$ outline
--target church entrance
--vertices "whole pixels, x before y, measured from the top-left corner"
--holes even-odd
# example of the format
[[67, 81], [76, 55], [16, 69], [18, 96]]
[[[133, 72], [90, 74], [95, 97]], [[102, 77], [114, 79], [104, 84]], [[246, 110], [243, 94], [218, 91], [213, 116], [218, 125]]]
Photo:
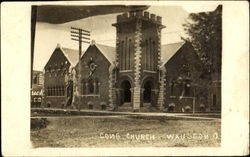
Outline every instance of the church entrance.
[[123, 91], [122, 95], [123, 101], [123, 103], [131, 102], [131, 89], [130, 91], [131, 86], [129, 81], [126, 80], [122, 82], [121, 87]]
[[151, 103], [152, 95], [151, 97], [152, 87], [152, 82], [151, 81], [147, 81], [146, 83], [145, 81], [144, 87], [143, 98], [143, 102], [146, 103]]

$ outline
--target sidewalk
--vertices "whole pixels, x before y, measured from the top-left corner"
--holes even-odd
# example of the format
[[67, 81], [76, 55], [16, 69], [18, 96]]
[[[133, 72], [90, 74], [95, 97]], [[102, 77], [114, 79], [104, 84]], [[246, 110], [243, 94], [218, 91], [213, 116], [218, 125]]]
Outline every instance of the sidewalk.
[[[54, 116], [52, 117], [71, 116], [118, 116], [140, 117], [156, 117], [160, 118], [162, 117], [175, 118], [179, 119], [180, 118], [188, 119], [205, 120], [219, 120], [221, 119], [217, 117], [220, 116], [220, 113], [193, 113], [195, 114], [189, 113], [162, 113], [156, 112], [158, 113], [146, 112], [124, 112], [110, 111], [104, 110], [106, 111], [88, 110], [79, 110], [81, 111], [74, 109], [60, 109], [42, 108], [32, 108], [31, 111], [34, 115], [35, 112], [39, 116], [40, 113], [43, 116], [49, 115], [51, 117], [52, 114]], [[31, 116], [34, 117], [38, 117], [36, 116]], [[215, 117], [210, 117], [213, 116]]]

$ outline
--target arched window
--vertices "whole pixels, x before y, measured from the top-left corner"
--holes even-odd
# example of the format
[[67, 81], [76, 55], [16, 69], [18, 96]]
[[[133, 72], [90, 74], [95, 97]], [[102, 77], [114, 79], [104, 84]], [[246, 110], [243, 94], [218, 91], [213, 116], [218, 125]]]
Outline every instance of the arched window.
[[61, 96], [61, 87], [59, 85], [57, 88], [57, 96]]
[[62, 86], [62, 96], [66, 95], [65, 94], [65, 88], [66, 87]]
[[60, 87], [61, 86], [57, 86], [56, 89], [56, 96], [61, 96]]
[[174, 96], [174, 86], [175, 84], [172, 80], [171, 85], [171, 96]]
[[[81, 84], [81, 93], [84, 94], [85, 94], [86, 88], [86, 83], [85, 79], [82, 79]], [[87, 93], [86, 92], [86, 94], [87, 94]]]
[[88, 87], [89, 91], [88, 89], [89, 94], [93, 94], [94, 92], [94, 80], [93, 79], [89, 79], [88, 82]]
[[129, 39], [128, 46], [128, 70], [132, 69], [131, 68], [131, 58], [132, 60], [131, 55], [131, 39]]
[[52, 88], [48, 87], [48, 96], [51, 96], [51, 89]]
[[96, 81], [96, 94], [99, 94], [99, 89], [100, 83], [97, 79]]
[[33, 84], [38, 84], [38, 76], [36, 74], [33, 79]]
[[151, 65], [151, 70], [154, 71], [155, 69], [155, 65], [154, 67], [155, 61], [155, 56], [154, 58], [155, 54], [155, 42], [154, 40], [152, 44], [152, 48], [151, 57], [150, 55], [151, 63], [150, 61]]
[[52, 87], [52, 96], [55, 96], [55, 87]]
[[61, 86], [61, 96], [64, 96], [64, 88], [65, 87]]
[[144, 57], [144, 67], [147, 71], [147, 66], [148, 62], [147, 58], [149, 50], [147, 49], [149, 49], [148, 40], [146, 40], [145, 43], [146, 47]]
[[58, 91], [58, 87], [56, 85], [55, 90], [55, 96], [58, 96], [59, 95]]
[[124, 58], [124, 41], [121, 42], [120, 53], [121, 51], [120, 56], [120, 69], [123, 70], [124, 68], [124, 60], [123, 62]]
[[149, 47], [147, 55], [147, 66], [148, 64], [147, 70], [150, 70], [151, 62], [151, 58], [150, 60], [152, 48], [152, 42], [150, 37], [149, 39]]
[[126, 36], [125, 42], [124, 51], [124, 70], [127, 70], [128, 68], [128, 56], [127, 45], [128, 41], [127, 43], [128, 40]]
[[185, 86], [185, 96], [190, 96], [190, 83], [186, 83]]

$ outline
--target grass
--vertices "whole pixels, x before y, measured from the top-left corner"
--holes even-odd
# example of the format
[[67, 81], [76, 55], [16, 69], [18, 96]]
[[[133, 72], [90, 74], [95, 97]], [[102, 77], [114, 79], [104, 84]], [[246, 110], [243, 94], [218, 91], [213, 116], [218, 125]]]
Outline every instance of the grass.
[[[199, 146], [204, 147], [215, 147], [220, 146], [220, 120], [205, 120], [199, 121], [195, 120], [181, 120], [141, 119], [124, 116], [77, 116], [73, 117], [48, 117], [47, 119], [49, 122], [47, 127], [37, 130], [31, 130], [31, 140], [34, 147], [153, 147], [195, 147]], [[144, 140], [146, 139], [141, 137], [140, 141], [134, 138], [139, 134], [145, 137], [147, 133], [149, 137], [156, 137], [153, 139]], [[215, 138], [214, 133], [219, 134], [218, 138]], [[127, 138], [127, 134], [133, 135], [134, 139], [129, 135]], [[200, 138], [204, 135], [208, 138]], [[107, 138], [102, 138], [105, 134]], [[114, 137], [118, 134], [117, 138]], [[182, 137], [186, 136], [186, 138]]]

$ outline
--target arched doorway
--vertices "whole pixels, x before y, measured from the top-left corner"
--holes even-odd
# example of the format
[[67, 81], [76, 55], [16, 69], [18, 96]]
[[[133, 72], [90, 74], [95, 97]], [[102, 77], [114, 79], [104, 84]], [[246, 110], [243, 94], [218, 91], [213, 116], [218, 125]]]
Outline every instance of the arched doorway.
[[131, 92], [130, 88], [131, 90], [131, 85], [129, 81], [125, 80], [126, 81], [123, 81], [121, 85], [122, 91], [123, 91], [121, 97], [122, 95], [123, 101], [123, 103], [130, 102], [131, 102]]
[[152, 97], [151, 93], [152, 91], [152, 87], [153, 83], [150, 81], [146, 81], [148, 82], [145, 82], [144, 86], [143, 89], [144, 87], [143, 98], [143, 102], [146, 103], [151, 103]]

